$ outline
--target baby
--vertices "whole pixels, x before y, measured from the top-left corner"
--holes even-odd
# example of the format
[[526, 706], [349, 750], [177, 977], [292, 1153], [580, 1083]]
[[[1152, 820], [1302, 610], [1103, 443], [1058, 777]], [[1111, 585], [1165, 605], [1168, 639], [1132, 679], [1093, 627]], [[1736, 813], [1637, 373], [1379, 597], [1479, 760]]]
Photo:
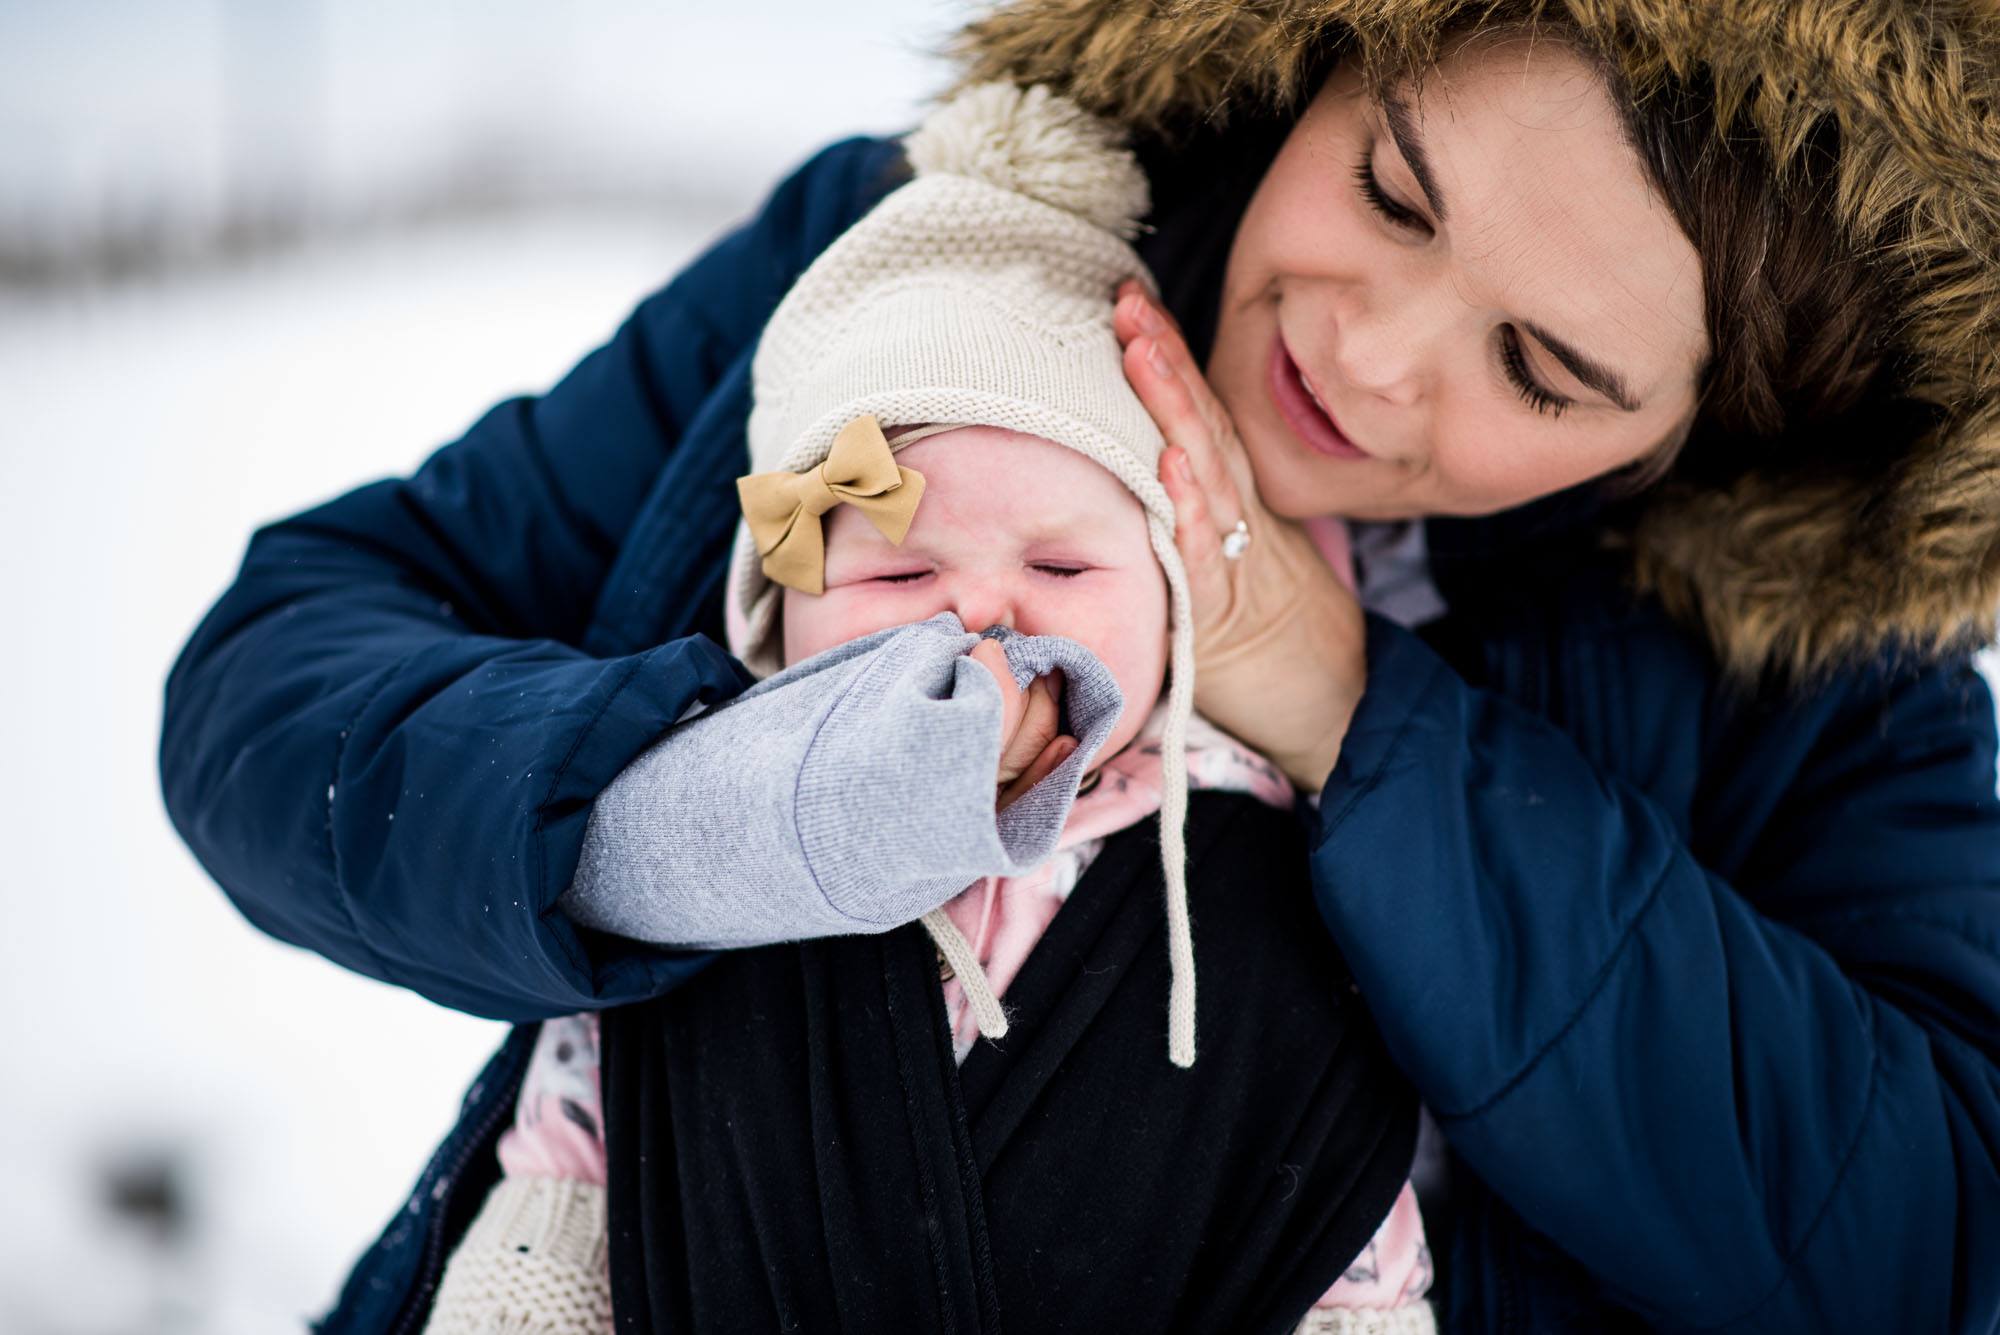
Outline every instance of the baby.
[[[1192, 645], [1170, 509], [1154, 477], [1162, 441], [1123, 381], [1109, 327], [1111, 287], [1139, 268], [1117, 225], [1143, 211], [1143, 180], [1079, 113], [1038, 91], [986, 88], [939, 113], [909, 144], [919, 180], [895, 193], [815, 262], [771, 320], [755, 369], [752, 456], [765, 468], [740, 482], [746, 512], [725, 597], [732, 650], [765, 679], [738, 699], [682, 725], [627, 769], [598, 802], [565, 910], [582, 925], [673, 945], [736, 946], [891, 930], [920, 919], [936, 943], [953, 1061], [1009, 1028], [1001, 998], [1111, 839], [1158, 813], [1172, 980], [1167, 1031], [1173, 1067], [1194, 1064], [1194, 987], [1182, 828], [1189, 789], [1234, 791], [1288, 809], [1292, 790], [1275, 768], [1192, 714]], [[452, 1256], [429, 1330], [609, 1331], [606, 1136], [595, 1015], [546, 1022], [499, 1156], [504, 1176]], [[1360, 1255], [1324, 1292], [1301, 1328], [1429, 1329], [1428, 1256], [1407, 1182]], [[992, 172], [996, 127], [1063, 154], [1058, 173]], [[952, 274], [948, 251], [970, 237], [977, 260]], [[1092, 168], [1120, 203], [1091, 205]]]
[[[1100, 777], [1087, 766], [1094, 756], [1121, 757], [1150, 720], [1161, 697], [1170, 645], [1168, 587], [1152, 549], [1145, 508], [1113, 475], [1066, 446], [1002, 428], [974, 426], [949, 430], [906, 446], [897, 459], [927, 479], [926, 498], [902, 543], [894, 543], [849, 506], [828, 515], [824, 593], [815, 597], [789, 589], [783, 598], [782, 641], [788, 663], [892, 626], [952, 615], [960, 627], [985, 632], [997, 626], [1030, 637], [1060, 636], [1087, 647], [1109, 676], [1124, 707], [1076, 765], [1087, 780]], [[1004, 1037], [1005, 1019], [984, 1008], [983, 981], [997, 998], [1082, 870], [1080, 854], [1057, 862], [1042, 854], [1025, 876], [987, 876], [948, 903], [946, 920], [928, 919], [956, 976], [946, 987], [960, 1059], [979, 1030]], [[1122, 813], [1118, 829], [1159, 805], [1158, 726], [1149, 757], [1138, 747], [1107, 786], [1094, 785], [1090, 811]], [[1065, 734], [1011, 756], [1003, 749], [996, 781], [1005, 786], [1038, 755], [1047, 771], [1057, 770], [1079, 745]], [[968, 655], [989, 669], [1004, 700], [1017, 686], [999, 641], [985, 639]], [[1271, 801], [1290, 800], [1282, 776], [1261, 761], [1254, 769]], [[1149, 768], [1153, 801], [1148, 805], [1131, 790]], [[956, 955], [959, 936], [969, 939], [977, 968]]]

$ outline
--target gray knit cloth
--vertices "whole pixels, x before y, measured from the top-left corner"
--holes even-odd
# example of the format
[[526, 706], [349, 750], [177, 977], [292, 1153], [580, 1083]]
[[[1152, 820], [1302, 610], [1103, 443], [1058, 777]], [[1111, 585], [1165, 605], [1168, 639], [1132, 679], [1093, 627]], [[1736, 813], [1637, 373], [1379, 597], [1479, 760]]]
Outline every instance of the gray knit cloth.
[[658, 944], [724, 948], [883, 930], [916, 920], [982, 876], [1020, 874], [1053, 853], [1085, 770], [1123, 712], [1123, 696], [1109, 670], [1080, 642], [993, 628], [1019, 686], [1057, 667], [1063, 670], [1065, 726], [1080, 745], [1054, 772], [996, 817], [1001, 697], [988, 671], [965, 655], [981, 640], [948, 611], [925, 621], [864, 636], [785, 669], [724, 704], [673, 728], [618, 774], [593, 807], [575, 879], [558, 904], [578, 924]]

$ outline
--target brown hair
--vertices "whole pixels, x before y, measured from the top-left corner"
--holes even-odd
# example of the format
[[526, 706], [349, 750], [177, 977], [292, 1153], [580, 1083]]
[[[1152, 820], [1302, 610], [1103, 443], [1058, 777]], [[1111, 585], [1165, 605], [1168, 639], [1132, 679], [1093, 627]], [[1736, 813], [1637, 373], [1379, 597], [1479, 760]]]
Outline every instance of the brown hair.
[[[1838, 155], [1837, 129], [1825, 116], [1787, 162], [1776, 163], [1754, 127], [1720, 128], [1706, 79], [1669, 83], [1645, 99], [1635, 98], [1617, 62], [1599, 50], [1566, 16], [1549, 16], [1532, 0], [1496, 0], [1477, 19], [1442, 31], [1437, 41], [1482, 42], [1511, 38], [1558, 41], [1596, 68], [1620, 114], [1624, 137], [1701, 260], [1708, 353], [1699, 370], [1693, 414], [1644, 457], [1605, 480], [1613, 494], [1632, 495], [1674, 474], [1702, 484], [1722, 484], [1749, 467], [1814, 472], [1847, 462], [1872, 439], [1850, 416], [1892, 371], [1884, 313], [1902, 308], [1881, 271], [1850, 244], [1827, 197]], [[1437, 62], [1436, 47], [1390, 47], [1363, 36], [1358, 52], [1364, 81], [1375, 94]], [[1419, 98], [1424, 81], [1412, 78]]]

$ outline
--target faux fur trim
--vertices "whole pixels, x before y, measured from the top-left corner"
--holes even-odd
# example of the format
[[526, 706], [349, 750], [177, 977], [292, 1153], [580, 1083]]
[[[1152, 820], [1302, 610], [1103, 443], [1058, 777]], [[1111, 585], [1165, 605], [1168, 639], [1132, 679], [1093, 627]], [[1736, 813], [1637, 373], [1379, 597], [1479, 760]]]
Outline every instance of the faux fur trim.
[[[1894, 270], [1905, 296], [1887, 321], [1907, 394], [1929, 414], [1848, 474], [1811, 481], [1752, 473], [1721, 489], [1665, 484], [1650, 496], [1632, 537], [1638, 581], [1706, 634], [1724, 663], [1739, 674], [1812, 675], [1893, 644], [1928, 657], [1992, 639], [2000, 593], [2000, 74], [2000, 9], [1986, 0], [1551, 0], [1618, 62], [1637, 94], [1700, 71], [1713, 82], [1718, 121], [1761, 133], [1778, 163], [1791, 163], [1826, 116], [1838, 124], [1840, 151], [1832, 200], [1849, 237]], [[1134, 131], [1170, 134], [1196, 124], [1225, 124], [1241, 110], [1296, 105], [1329, 49], [1361, 41], [1373, 50], [1426, 52], [1453, 20], [1491, 8], [1490, 0], [1014, 0], [967, 26], [955, 41], [965, 84], [998, 78], [1049, 85]]]

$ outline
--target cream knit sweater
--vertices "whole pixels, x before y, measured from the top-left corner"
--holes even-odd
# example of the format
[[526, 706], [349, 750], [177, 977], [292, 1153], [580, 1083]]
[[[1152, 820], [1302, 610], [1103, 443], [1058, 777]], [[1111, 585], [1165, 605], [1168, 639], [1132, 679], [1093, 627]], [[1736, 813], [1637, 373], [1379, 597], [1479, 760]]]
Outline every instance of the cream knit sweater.
[[604, 1187], [569, 1179], [505, 1177], [495, 1186], [447, 1265], [425, 1335], [608, 1335], [613, 1330], [607, 1254], [607, 1206]]

